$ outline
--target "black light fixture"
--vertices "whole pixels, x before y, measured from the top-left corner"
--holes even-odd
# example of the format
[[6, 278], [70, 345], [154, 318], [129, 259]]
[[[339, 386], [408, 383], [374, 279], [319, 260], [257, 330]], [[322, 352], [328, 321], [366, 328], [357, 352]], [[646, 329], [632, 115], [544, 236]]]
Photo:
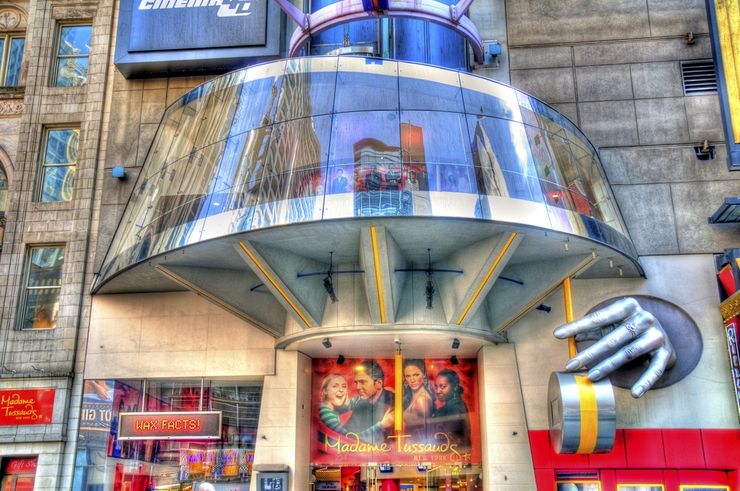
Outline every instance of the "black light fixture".
[[548, 305], [541, 303], [534, 309], [548, 313], [550, 313], [552, 309], [552, 307]]
[[460, 341], [458, 338], [454, 338], [452, 342], [451, 348], [454, 349], [459, 349], [460, 345]]
[[329, 339], [328, 337], [323, 339], [322, 344], [326, 349], [328, 349], [332, 347], [332, 344], [330, 338]]
[[456, 355], [453, 355], [450, 359], [451, 364], [454, 365], [458, 365], [459, 363], [459, 361]]
[[340, 354], [337, 359], [337, 364], [339, 365], [343, 365], [345, 361], [345, 357], [341, 354]]
[[425, 290], [426, 302], [426, 308], [431, 310], [433, 307], [433, 298], [435, 291], [434, 285], [432, 279], [431, 256], [430, 248], [428, 248], [428, 267], [426, 273], [427, 278]]
[[329, 268], [327, 272], [327, 276], [323, 280], [323, 285], [326, 291], [330, 298], [332, 303], [336, 303], [338, 300], [334, 290], [332, 278], [333, 260], [333, 250], [330, 253], [330, 264]]

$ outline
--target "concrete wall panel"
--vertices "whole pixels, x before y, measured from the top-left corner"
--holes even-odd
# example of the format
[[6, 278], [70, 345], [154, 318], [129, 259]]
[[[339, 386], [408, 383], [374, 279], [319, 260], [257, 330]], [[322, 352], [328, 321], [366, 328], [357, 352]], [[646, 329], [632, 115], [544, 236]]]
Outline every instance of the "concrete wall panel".
[[633, 95], [631, 82], [629, 65], [607, 65], [603, 66], [578, 67], [576, 70], [576, 76], [578, 100], [583, 102], [590, 101], [601, 101], [631, 99]]
[[507, 15], [509, 23], [509, 38], [511, 43], [516, 45], [589, 41], [599, 39], [643, 38], [649, 36], [648, 12], [646, 2], [639, 0], [576, 0], [569, 2], [560, 2], [556, 0], [513, 0], [507, 3]]
[[588, 138], [597, 146], [627, 146], [637, 144], [638, 140], [637, 126], [633, 101], [611, 101], [609, 102], [588, 102], [579, 104], [580, 126]]
[[539, 69], [517, 70], [512, 71], [511, 76], [512, 85], [532, 95], [550, 103], [556, 103], [571, 102], [575, 101], [575, 88], [572, 68], [551, 68], [549, 69]]
[[85, 369], [85, 378], [136, 378], [151, 377], [153, 373], [160, 377], [207, 377], [230, 376], [255, 377], [271, 373], [274, 369], [274, 338], [191, 293], [175, 293], [151, 294], [103, 295], [95, 297], [91, 317], [91, 331]]
[[634, 97], [638, 99], [649, 98], [672, 97], [678, 97], [683, 95], [683, 89], [679, 62], [670, 61], [668, 62], [646, 63], [634, 64], [630, 65], [631, 78], [634, 92]]
[[645, 185], [623, 186], [614, 186], [613, 191], [637, 250], [639, 254], [668, 254], [678, 252], [672, 199], [669, 184], [646, 184]]
[[640, 143], [644, 145], [679, 143], [688, 141], [688, 129], [683, 98], [664, 98], [662, 99], [653, 99], [635, 100], [635, 106], [639, 139]]

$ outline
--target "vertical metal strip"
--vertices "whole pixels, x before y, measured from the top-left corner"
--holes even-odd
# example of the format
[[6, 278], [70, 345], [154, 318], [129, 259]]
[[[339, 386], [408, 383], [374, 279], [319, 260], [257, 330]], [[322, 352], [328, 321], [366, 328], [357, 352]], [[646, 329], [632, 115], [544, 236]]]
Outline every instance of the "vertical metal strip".
[[598, 434], [598, 407], [594, 384], [589, 380], [587, 375], [574, 375], [575, 381], [578, 389], [580, 406], [580, 439], [577, 454], [592, 454], [596, 446]]
[[384, 299], [384, 294], [382, 284], [382, 280], [380, 262], [379, 251], [377, 239], [377, 233], [376, 226], [371, 226], [370, 229], [372, 250], [373, 254], [375, 278], [377, 296], [378, 298], [378, 305], [380, 317], [380, 323], [386, 323], [386, 317]]
[[[574, 318], [571, 285], [571, 277], [566, 277], [563, 281], [563, 294], [565, 314], [565, 318], [567, 323], [573, 322]], [[577, 352], [575, 337], [572, 336], [568, 338], [568, 346], [569, 358], [576, 356]]]
[[395, 366], [395, 379], [394, 420], [394, 428], [396, 435], [401, 434], [403, 427], [403, 356], [401, 353], [397, 353], [394, 360]]

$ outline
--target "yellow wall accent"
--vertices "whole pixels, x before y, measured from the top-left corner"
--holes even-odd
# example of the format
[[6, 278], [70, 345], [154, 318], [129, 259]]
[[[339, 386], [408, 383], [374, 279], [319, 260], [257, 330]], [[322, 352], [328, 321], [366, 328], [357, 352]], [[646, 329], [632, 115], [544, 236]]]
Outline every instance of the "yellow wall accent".
[[724, 80], [726, 88], [734, 143], [740, 143], [740, 62], [740, 16], [740, 6], [736, 0], [715, 0], [715, 8], [717, 19], [717, 30], [720, 43], [721, 53], [724, 70]]
[[496, 257], [480, 283], [474, 292], [471, 298], [468, 302], [465, 308], [458, 318], [455, 324], [459, 325], [463, 323], [470, 309], [477, 299], [480, 293], [485, 286], [512, 244], [514, 240], [517, 236], [517, 232], [511, 232], [502, 249]]
[[288, 295], [268, 272], [253, 253], [245, 246], [243, 242], [239, 242], [240, 247], [255, 265], [263, 274], [272, 285], [280, 294], [304, 323], [308, 327], [312, 327], [313, 325], [301, 311]]
[[577, 450], [578, 454], [592, 454], [596, 445], [598, 433], [598, 406], [594, 387], [586, 374], [574, 376], [579, 395], [581, 423], [580, 428], [580, 439], [579, 446]]
[[400, 434], [403, 428], [403, 355], [399, 353], [395, 355], [394, 365], [395, 371], [395, 379], [394, 412], [394, 429], [396, 434]]
[[377, 239], [377, 233], [376, 226], [371, 226], [370, 228], [372, 251], [373, 251], [374, 265], [375, 279], [379, 310], [381, 323], [386, 323], [386, 317], [384, 299], [384, 294], [382, 286], [382, 281], [380, 263], [379, 251]]

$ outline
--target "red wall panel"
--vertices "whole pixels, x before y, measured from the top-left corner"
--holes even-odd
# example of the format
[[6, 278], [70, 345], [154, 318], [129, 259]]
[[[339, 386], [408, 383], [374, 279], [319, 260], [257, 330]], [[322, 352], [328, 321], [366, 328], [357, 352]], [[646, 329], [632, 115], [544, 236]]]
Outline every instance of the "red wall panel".
[[549, 430], [534, 430], [529, 432], [530, 446], [533, 458], [534, 466], [536, 468], [552, 468], [553, 466], [551, 456], [552, 449], [549, 437]]
[[701, 432], [705, 457], [707, 468], [720, 469], [738, 469], [740, 466], [740, 430], [710, 429], [702, 429]]
[[706, 468], [702, 444], [701, 431], [698, 429], [664, 429], [662, 432], [664, 449], [666, 461], [666, 467], [671, 468], [690, 468], [701, 469]]
[[611, 452], [603, 454], [595, 454], [589, 455], [589, 464], [591, 468], [601, 469], [612, 468], [623, 468], [627, 467], [624, 438], [624, 434], [623, 430], [616, 430], [614, 446]]
[[629, 468], [666, 468], [666, 462], [662, 436], [660, 430], [646, 429], [635, 429], [631, 430], [625, 430], [625, 447], [627, 463]]

